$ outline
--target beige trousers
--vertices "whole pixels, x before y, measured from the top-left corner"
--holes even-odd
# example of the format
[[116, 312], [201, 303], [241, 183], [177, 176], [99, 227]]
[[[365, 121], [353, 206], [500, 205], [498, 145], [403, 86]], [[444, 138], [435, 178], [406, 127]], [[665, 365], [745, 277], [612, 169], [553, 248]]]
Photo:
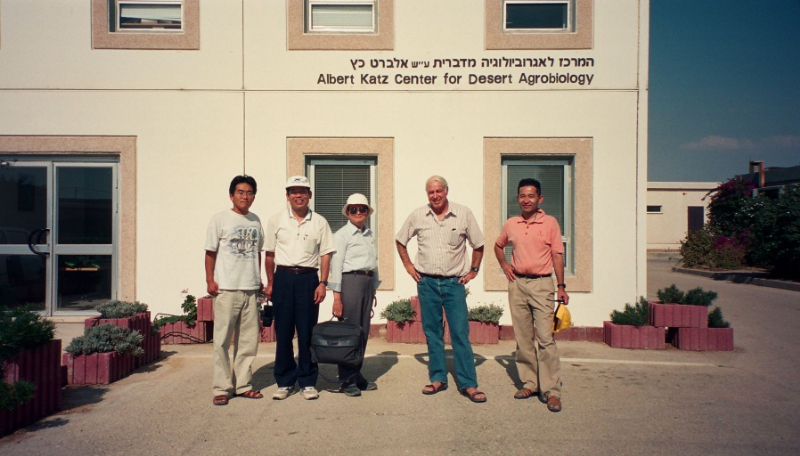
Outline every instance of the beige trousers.
[[[213, 305], [214, 309], [213, 365], [213, 396], [222, 395], [242, 394], [252, 389], [252, 371], [251, 366], [257, 354], [259, 338], [258, 307], [256, 297], [256, 290], [243, 291], [229, 290], [220, 290], [219, 294], [214, 299]], [[231, 339], [234, 334], [233, 345], [233, 369], [229, 353]]]
[[519, 375], [525, 386], [535, 392], [540, 391], [545, 397], [549, 395], [561, 398], [560, 363], [558, 352], [553, 333], [554, 309], [554, 302], [547, 300], [553, 298], [554, 287], [552, 277], [534, 279], [518, 278], [509, 284], [509, 303], [517, 346], [516, 355], [516, 363]]

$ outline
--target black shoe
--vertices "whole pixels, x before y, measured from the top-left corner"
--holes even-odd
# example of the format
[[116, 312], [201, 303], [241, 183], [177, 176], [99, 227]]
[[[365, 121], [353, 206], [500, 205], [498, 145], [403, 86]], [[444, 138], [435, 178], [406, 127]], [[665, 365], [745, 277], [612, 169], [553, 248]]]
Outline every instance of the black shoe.
[[363, 383], [359, 383], [357, 386], [359, 390], [364, 391], [373, 391], [378, 389], [377, 384], [373, 382], [370, 382], [365, 380]]
[[357, 386], [353, 384], [349, 384], [351, 385], [342, 385], [340, 388], [340, 392], [344, 393], [346, 396], [351, 397], [357, 397], [361, 396], [361, 389]]

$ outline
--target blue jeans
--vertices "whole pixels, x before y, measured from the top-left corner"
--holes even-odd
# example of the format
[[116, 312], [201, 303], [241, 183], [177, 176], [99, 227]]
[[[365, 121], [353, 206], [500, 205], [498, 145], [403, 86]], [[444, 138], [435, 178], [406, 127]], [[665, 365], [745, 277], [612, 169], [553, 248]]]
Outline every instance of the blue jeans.
[[465, 288], [463, 284], [458, 283], [459, 277], [440, 279], [422, 276], [417, 284], [418, 293], [422, 314], [423, 330], [426, 336], [429, 358], [429, 377], [431, 382], [447, 382], [447, 374], [444, 350], [443, 329], [443, 309], [447, 319], [455, 361], [456, 371], [459, 389], [464, 389], [478, 386], [472, 348], [469, 339], [469, 327]]

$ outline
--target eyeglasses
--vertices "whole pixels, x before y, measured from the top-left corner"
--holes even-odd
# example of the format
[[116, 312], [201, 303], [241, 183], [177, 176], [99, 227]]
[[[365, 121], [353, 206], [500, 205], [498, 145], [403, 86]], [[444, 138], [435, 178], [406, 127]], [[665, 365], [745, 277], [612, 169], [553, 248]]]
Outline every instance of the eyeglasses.
[[248, 197], [252, 197], [256, 194], [255, 193], [251, 191], [246, 191], [238, 190], [234, 193], [238, 196], [242, 196], [246, 195]]
[[361, 214], [368, 213], [370, 209], [366, 206], [350, 206], [348, 209], [348, 213], [352, 215], [354, 215], [358, 213], [363, 213]]

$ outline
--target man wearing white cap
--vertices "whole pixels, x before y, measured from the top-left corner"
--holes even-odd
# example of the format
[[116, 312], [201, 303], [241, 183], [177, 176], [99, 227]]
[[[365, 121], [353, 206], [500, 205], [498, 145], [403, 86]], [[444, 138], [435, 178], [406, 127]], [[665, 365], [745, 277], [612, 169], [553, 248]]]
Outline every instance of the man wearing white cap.
[[[308, 179], [303, 176], [291, 176], [286, 185], [286, 197], [290, 207], [270, 218], [265, 235], [264, 247], [266, 252], [265, 267], [268, 280], [266, 295], [274, 304], [274, 320], [276, 335], [276, 356], [274, 374], [278, 388], [272, 399], [281, 400], [293, 395], [295, 382], [299, 384], [304, 399], [317, 399], [319, 395], [316, 386], [318, 371], [317, 365], [312, 361], [310, 352], [311, 332], [318, 320], [319, 304], [325, 299], [331, 256], [335, 251], [332, 233], [326, 218], [308, 208], [312, 194]], [[298, 341], [298, 362], [295, 362], [292, 341], [296, 330]]]
[[[374, 210], [369, 205], [368, 199], [362, 193], [351, 194], [341, 212], [348, 218], [348, 223], [336, 232], [334, 236], [336, 251], [331, 260], [331, 279], [330, 288], [334, 293], [333, 314], [337, 317], [344, 317], [348, 322], [362, 326], [363, 350], [365, 350], [371, 321], [371, 316], [375, 292], [379, 283], [375, 240], [372, 230], [365, 225]], [[341, 384], [339, 391], [350, 397], [360, 396], [362, 390], [375, 390], [378, 386], [367, 380], [361, 373], [363, 358], [357, 367], [339, 366], [338, 371]]]

